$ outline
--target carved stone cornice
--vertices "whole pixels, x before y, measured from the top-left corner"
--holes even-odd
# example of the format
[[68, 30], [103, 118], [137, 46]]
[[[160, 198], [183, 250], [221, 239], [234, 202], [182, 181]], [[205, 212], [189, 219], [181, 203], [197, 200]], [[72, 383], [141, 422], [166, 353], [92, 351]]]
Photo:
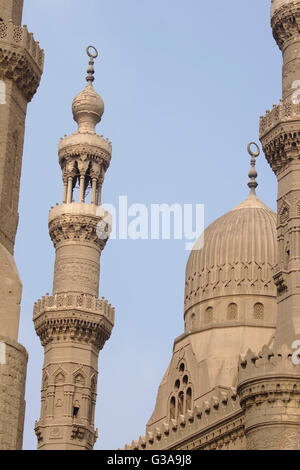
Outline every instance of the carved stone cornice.
[[279, 295], [280, 295], [287, 290], [287, 286], [286, 279], [287, 273], [285, 272], [279, 271], [275, 273], [274, 278], [274, 282], [276, 286], [278, 294]]
[[77, 241], [81, 242], [86, 241], [95, 244], [101, 252], [102, 251], [108, 239], [100, 239], [97, 233], [97, 228], [100, 221], [102, 220], [101, 217], [95, 217], [87, 215], [77, 215], [63, 214], [49, 221], [49, 233], [55, 248], [61, 243], [71, 241]]
[[58, 445], [59, 445], [62, 438], [62, 428], [68, 427], [71, 441], [81, 441], [82, 444], [86, 446], [88, 450], [92, 450], [97, 440], [98, 436], [98, 429], [94, 430], [91, 426], [84, 425], [80, 423], [66, 424], [62, 426], [58, 424], [55, 424], [51, 426], [41, 424], [41, 421], [36, 421], [34, 429], [39, 444], [47, 444], [48, 439], [55, 440]]
[[293, 363], [293, 354], [287, 346], [283, 345], [279, 350], [273, 351], [265, 345], [258, 355], [249, 350], [245, 358], [240, 358], [238, 374], [238, 393], [241, 407], [244, 412], [246, 441], [248, 450], [290, 450], [299, 448], [300, 426], [300, 410], [299, 406], [300, 394], [300, 366]]
[[266, 115], [260, 118], [260, 122], [259, 137], [267, 160], [276, 175], [286, 168], [290, 161], [294, 159], [299, 159], [300, 149], [300, 105], [289, 101], [284, 103], [282, 100], [278, 106], [274, 105], [272, 111], [267, 111]]
[[300, 26], [300, 7], [299, 3], [293, 3], [289, 2], [289, 3], [281, 5], [280, 8], [276, 9], [271, 19], [271, 25], [273, 33], [273, 36], [278, 45], [281, 51], [285, 44], [285, 43], [295, 36], [299, 36]]
[[71, 139], [75, 134], [71, 136], [67, 137], [60, 142], [59, 147], [59, 162], [62, 169], [67, 163], [77, 159], [82, 155], [85, 155], [88, 160], [103, 164], [106, 171], [109, 166], [111, 159], [111, 153], [112, 151], [110, 142], [99, 136], [95, 134], [93, 137], [97, 140], [93, 143], [86, 142], [90, 136], [86, 135], [88, 136], [78, 134], [81, 138], [82, 136], [83, 142], [74, 142], [75, 139]]
[[11, 21], [7, 24], [1, 21], [0, 26], [0, 78], [5, 78], [13, 80], [22, 92], [28, 102], [32, 99], [39, 85], [44, 63], [44, 54], [43, 50], [39, 48], [39, 43], [34, 41], [32, 33], [29, 33], [25, 25], [24, 27], [15, 26]]
[[92, 296], [83, 294], [58, 294], [54, 296], [47, 296], [35, 303], [34, 310], [33, 319], [36, 331], [41, 341], [42, 346], [46, 346], [50, 341], [71, 341], [88, 343], [93, 345], [98, 351], [102, 349], [105, 343], [109, 339], [114, 323], [114, 309], [105, 299], [98, 299]]
[[278, 400], [285, 402], [300, 396], [300, 366], [292, 363], [292, 354], [285, 344], [279, 351], [273, 352], [269, 347], [264, 346], [262, 350], [258, 355], [250, 350], [244, 358], [240, 358], [239, 363], [238, 387], [237, 391], [240, 399], [241, 408], [245, 409], [255, 404], [267, 401], [270, 402]]

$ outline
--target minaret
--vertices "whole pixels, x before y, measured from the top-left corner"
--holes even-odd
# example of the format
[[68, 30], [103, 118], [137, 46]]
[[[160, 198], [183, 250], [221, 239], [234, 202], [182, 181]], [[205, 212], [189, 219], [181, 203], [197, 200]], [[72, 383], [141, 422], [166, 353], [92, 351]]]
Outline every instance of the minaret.
[[278, 346], [285, 344], [290, 347], [295, 339], [300, 336], [300, 32], [300, 0], [273, 0], [271, 8], [271, 24], [274, 37], [283, 55], [282, 79], [282, 98], [278, 106], [274, 105], [272, 111], [267, 111], [266, 116], [261, 118], [260, 125], [260, 138], [266, 158], [273, 170], [278, 180], [278, 219], [277, 223], [278, 239], [278, 264], [276, 268], [275, 281], [278, 293], [278, 310], [276, 340]]
[[23, 4], [23, 0], [0, 0], [0, 387], [0, 449], [22, 449], [25, 403], [24, 399], [27, 361], [27, 353], [23, 346], [18, 343], [19, 318], [22, 286], [18, 271], [13, 257], [16, 232], [18, 224], [18, 209], [25, 123], [28, 102], [30, 102], [38, 87], [43, 70], [44, 54], [26, 26], [21, 27]]
[[[108, 237], [104, 229], [108, 214], [101, 206], [101, 192], [104, 176], [111, 159], [111, 142], [96, 134], [95, 126], [100, 121], [104, 111], [103, 101], [93, 88], [94, 74], [93, 62], [99, 53], [91, 46], [86, 49], [90, 58], [86, 88], [74, 99], [72, 107], [73, 116], [78, 125], [78, 130], [70, 136], [61, 139], [58, 149], [63, 183], [63, 202], [50, 210], [49, 217], [49, 232], [56, 251], [53, 288], [53, 296], [46, 295], [34, 305], [34, 323], [36, 331], [44, 348], [44, 363], [42, 380], [40, 420], [35, 426], [39, 449], [48, 450], [92, 450], [97, 437], [97, 432], [94, 428], [94, 417], [97, 391], [98, 355], [111, 333], [114, 323], [114, 310], [103, 297], [98, 299], [100, 265], [100, 256]], [[78, 199], [74, 202], [75, 190], [78, 186]]]
[[239, 365], [238, 392], [241, 405], [245, 413], [245, 430], [247, 449], [266, 450], [300, 450], [300, 376], [299, 351], [293, 351], [295, 343], [300, 337], [300, 0], [272, 0], [271, 11], [271, 24], [274, 37], [283, 55], [282, 79], [282, 98], [278, 106], [274, 105], [260, 121], [260, 138], [266, 158], [278, 179], [277, 224], [278, 256], [274, 279], [277, 289], [277, 322], [274, 343], [271, 350], [267, 345], [258, 353], [248, 352], [245, 358], [241, 358]]

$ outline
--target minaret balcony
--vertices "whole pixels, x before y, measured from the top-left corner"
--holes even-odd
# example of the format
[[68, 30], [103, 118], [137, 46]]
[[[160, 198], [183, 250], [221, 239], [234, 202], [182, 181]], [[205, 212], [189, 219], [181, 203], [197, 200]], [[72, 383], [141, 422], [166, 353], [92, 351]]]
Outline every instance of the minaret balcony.
[[38, 87], [44, 64], [44, 51], [39, 46], [39, 42], [35, 41], [32, 33], [28, 32], [26, 25], [22, 27], [14, 25], [12, 21], [5, 23], [3, 20], [0, 24], [0, 50], [1, 78], [6, 78], [13, 79], [24, 93], [28, 101], [30, 102]]
[[48, 222], [50, 226], [52, 221], [64, 215], [77, 216], [87, 216], [96, 217], [100, 219], [105, 218], [110, 214], [101, 207], [95, 204], [87, 203], [83, 203], [73, 202], [71, 203], [64, 203], [51, 208], [49, 212]]
[[291, 160], [299, 159], [300, 153], [300, 103], [296, 104], [291, 101], [281, 101], [279, 105], [274, 105], [271, 111], [267, 110], [266, 115], [260, 118], [259, 136], [267, 160], [276, 175], [284, 169], [285, 169]]
[[[49, 227], [49, 232], [53, 243], [56, 249], [61, 244], [78, 242], [79, 243], [83, 241], [91, 243], [98, 250], [102, 251], [109, 237], [110, 231], [111, 215], [100, 206], [95, 204], [83, 203], [77, 203], [73, 202], [68, 204], [66, 203], [52, 208], [49, 213], [48, 223]], [[107, 235], [103, 236], [105, 231], [107, 231]]]
[[54, 340], [67, 341], [71, 340], [78, 341], [91, 342], [99, 351], [103, 347], [106, 340], [110, 337], [115, 318], [115, 309], [104, 298], [99, 299], [91, 295], [76, 293], [65, 293], [52, 296], [47, 295], [38, 300], [34, 305], [33, 319], [37, 333], [40, 337], [43, 346]]

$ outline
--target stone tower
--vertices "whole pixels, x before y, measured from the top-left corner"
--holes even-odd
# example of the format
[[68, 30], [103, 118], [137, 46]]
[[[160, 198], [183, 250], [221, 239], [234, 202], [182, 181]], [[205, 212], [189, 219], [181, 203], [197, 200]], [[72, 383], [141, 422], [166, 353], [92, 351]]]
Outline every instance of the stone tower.
[[18, 343], [18, 332], [22, 286], [13, 255], [14, 251], [15, 237], [18, 224], [18, 211], [19, 193], [27, 103], [30, 102], [38, 87], [43, 70], [44, 54], [26, 26], [21, 27], [23, 4], [23, 0], [0, 0], [0, 156], [0, 449], [18, 449], [22, 447], [25, 404], [24, 398], [27, 361], [27, 353], [23, 346]]
[[[44, 363], [42, 380], [40, 420], [35, 426], [39, 449], [92, 450], [97, 437], [97, 432], [94, 428], [94, 416], [96, 400], [98, 367], [98, 355], [111, 333], [114, 323], [114, 310], [104, 298], [98, 299], [100, 265], [100, 256], [108, 237], [106, 220], [108, 215], [101, 206], [101, 191], [105, 173], [111, 161], [111, 143], [95, 133], [95, 126], [100, 121], [104, 111], [103, 101], [93, 88], [94, 74], [93, 63], [98, 54], [91, 46], [86, 49], [90, 59], [87, 78], [87, 87], [74, 99], [72, 107], [73, 116], [78, 125], [78, 130], [71, 135], [62, 139], [59, 144], [59, 159], [64, 187], [62, 204], [51, 209], [49, 215], [49, 230], [56, 252], [53, 288], [52, 296], [47, 295], [35, 304], [33, 318], [36, 331], [44, 348]], [[74, 201], [76, 189], [78, 187], [78, 200]]]
[[274, 37], [283, 55], [282, 79], [282, 98], [278, 106], [274, 105], [260, 121], [260, 138], [265, 155], [278, 180], [277, 240], [278, 256], [274, 279], [277, 289], [277, 300], [278, 308], [275, 338], [272, 350], [265, 346], [260, 353], [256, 354], [251, 351], [239, 363], [239, 384], [238, 389], [241, 405], [245, 413], [245, 431], [248, 449], [300, 449], [300, 370], [299, 359], [293, 355], [294, 341], [300, 339], [300, 154], [300, 0], [272, 0], [271, 11], [271, 24]]

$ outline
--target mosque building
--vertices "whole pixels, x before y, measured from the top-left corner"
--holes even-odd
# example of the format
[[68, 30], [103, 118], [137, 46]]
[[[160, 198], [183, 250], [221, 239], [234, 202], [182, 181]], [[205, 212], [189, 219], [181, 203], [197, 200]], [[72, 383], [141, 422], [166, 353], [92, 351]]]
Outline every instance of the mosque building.
[[[263, 151], [278, 181], [277, 215], [257, 195], [257, 175], [255, 164], [260, 149], [253, 142], [247, 146], [250, 155], [249, 194], [244, 201], [210, 225], [192, 250], [186, 267], [184, 307], [184, 333], [174, 340], [172, 359], [158, 389], [154, 411], [146, 426], [145, 434], [125, 446], [126, 450], [206, 449], [237, 450], [291, 450], [300, 448], [300, 361], [296, 351], [300, 346], [300, 102], [295, 94], [295, 85], [300, 79], [300, 0], [271, 0], [271, 25], [274, 38], [282, 53], [282, 100], [260, 119], [259, 136]], [[52, 295], [47, 294], [35, 303], [33, 315], [34, 327], [44, 349], [40, 418], [35, 424], [38, 448], [46, 450], [92, 450], [97, 438], [95, 412], [99, 353], [111, 334], [115, 319], [114, 308], [103, 298], [99, 298], [100, 257], [107, 240], [106, 213], [101, 205], [101, 189], [113, 153], [110, 141], [99, 136], [95, 129], [104, 112], [104, 104], [94, 87], [94, 61], [99, 53], [91, 45], [87, 49], [89, 63], [85, 89], [73, 100], [72, 112], [79, 129], [60, 140], [58, 148], [59, 163], [62, 173], [62, 204], [52, 207], [49, 214], [49, 231], [56, 253]], [[19, 190], [27, 104], [36, 92], [43, 70], [44, 54], [25, 26], [21, 26], [23, 0], [0, 0], [0, 251], [0, 449], [22, 449], [27, 352], [17, 341], [22, 286], [13, 255], [18, 219]], [[78, 200], [74, 200], [74, 187], [79, 187]]]

